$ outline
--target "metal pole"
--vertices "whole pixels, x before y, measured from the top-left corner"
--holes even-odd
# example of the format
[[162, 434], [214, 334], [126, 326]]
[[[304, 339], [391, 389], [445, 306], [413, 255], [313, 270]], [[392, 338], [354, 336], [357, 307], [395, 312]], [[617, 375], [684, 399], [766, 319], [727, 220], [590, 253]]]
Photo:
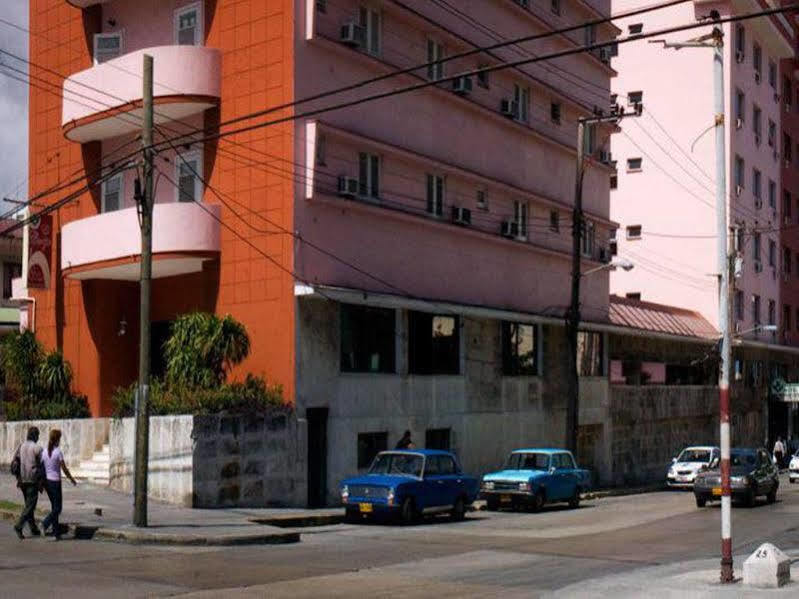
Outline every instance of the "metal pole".
[[577, 354], [578, 332], [580, 317], [580, 308], [579, 304], [581, 271], [580, 273], [581, 241], [583, 219], [582, 206], [582, 192], [584, 165], [584, 153], [585, 123], [581, 118], [578, 123], [575, 193], [573, 213], [573, 237], [572, 260], [571, 289], [571, 301], [567, 317], [566, 327], [569, 353], [567, 378], [568, 384], [568, 390], [566, 424], [566, 447], [576, 455], [577, 451], [579, 417], [579, 373], [577, 367]]
[[140, 266], [140, 306], [139, 371], [136, 417], [135, 476], [135, 491], [133, 524], [138, 527], [147, 527], [147, 511], [149, 416], [148, 403], [150, 371], [150, 309], [151, 287], [152, 248], [153, 184], [153, 152], [151, 148], [153, 135], [153, 57], [145, 54], [143, 58], [143, 119], [142, 142], [144, 157], [144, 190], [140, 200], [141, 257]]
[[730, 442], [730, 402], [729, 379], [731, 356], [730, 315], [729, 311], [730, 289], [730, 265], [728, 253], [727, 230], [725, 126], [723, 59], [723, 32], [716, 26], [713, 31], [714, 47], [714, 92], [715, 114], [716, 178], [717, 242], [719, 277], [719, 322], [722, 335], [721, 342], [721, 363], [719, 384], [720, 436], [721, 462], [720, 466], [721, 478], [721, 566], [720, 579], [722, 583], [734, 582], [731, 534]]

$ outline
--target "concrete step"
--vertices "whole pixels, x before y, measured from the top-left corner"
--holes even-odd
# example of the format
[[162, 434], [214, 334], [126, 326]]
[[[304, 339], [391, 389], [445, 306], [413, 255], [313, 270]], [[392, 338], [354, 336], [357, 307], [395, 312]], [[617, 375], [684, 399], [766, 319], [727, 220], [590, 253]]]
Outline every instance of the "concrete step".
[[108, 444], [105, 444], [99, 451], [95, 452], [91, 460], [82, 460], [73, 473], [76, 479], [83, 480], [99, 484], [108, 484], [110, 473], [110, 452]]

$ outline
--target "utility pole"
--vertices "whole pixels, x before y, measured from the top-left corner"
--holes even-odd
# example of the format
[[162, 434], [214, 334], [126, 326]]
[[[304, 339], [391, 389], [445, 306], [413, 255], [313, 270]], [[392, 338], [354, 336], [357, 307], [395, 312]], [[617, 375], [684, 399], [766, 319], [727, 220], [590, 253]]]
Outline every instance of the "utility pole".
[[153, 128], [153, 57], [146, 54], [143, 57], [143, 118], [142, 141], [144, 160], [144, 189], [137, 185], [137, 198], [141, 236], [140, 288], [139, 380], [136, 398], [135, 489], [133, 524], [138, 527], [147, 527], [147, 515], [149, 419], [150, 347], [150, 311], [151, 289], [152, 251], [153, 184], [153, 152], [152, 148]]
[[625, 116], [641, 116], [643, 107], [640, 101], [632, 102], [633, 110], [629, 112], [615, 104], [611, 108], [610, 115], [603, 115], [601, 112], [592, 117], [583, 117], [578, 120], [575, 192], [572, 220], [572, 261], [570, 306], [566, 314], [566, 330], [569, 349], [567, 385], [566, 447], [577, 455], [579, 419], [579, 374], [577, 361], [578, 345], [578, 334], [581, 317], [580, 310], [580, 283], [582, 275], [581, 270], [581, 243], [584, 232], [582, 201], [582, 193], [585, 165], [586, 126], [604, 123], [618, 124]]
[[[687, 47], [713, 48], [714, 120], [716, 160], [716, 209], [719, 312], [719, 323], [721, 330], [721, 358], [719, 382], [720, 443], [721, 455], [720, 470], [721, 476], [721, 546], [720, 581], [725, 584], [734, 582], [731, 533], [730, 447], [731, 443], [730, 418], [730, 371], [732, 355], [730, 316], [731, 282], [731, 262], [734, 258], [728, 248], [728, 234], [726, 188], [726, 159], [725, 136], [723, 33], [719, 26], [714, 26], [712, 32], [684, 43], [670, 44], [662, 40], [651, 40], [651, 43], [663, 43], [664, 48], [672, 48], [676, 50]], [[711, 13], [711, 18], [718, 18], [718, 14]]]

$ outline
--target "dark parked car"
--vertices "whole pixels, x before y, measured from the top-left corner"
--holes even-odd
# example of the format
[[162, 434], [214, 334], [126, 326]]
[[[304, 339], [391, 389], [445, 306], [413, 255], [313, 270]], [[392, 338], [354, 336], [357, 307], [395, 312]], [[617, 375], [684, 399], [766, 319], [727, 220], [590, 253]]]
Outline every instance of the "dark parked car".
[[[732, 499], [744, 502], [748, 506], [754, 505], [756, 497], [764, 495], [769, 503], [775, 503], [779, 482], [779, 473], [766, 450], [762, 449], [731, 449], [731, 487]], [[699, 473], [695, 479], [694, 491], [697, 507], [704, 507], [708, 501], [721, 499], [721, 482], [720, 471], [718, 467], [714, 469]]]
[[340, 484], [341, 498], [346, 510], [347, 519], [353, 521], [368, 516], [397, 516], [404, 523], [410, 523], [424, 514], [449, 513], [454, 520], [463, 519], [466, 510], [476, 498], [478, 491], [478, 481], [475, 477], [463, 474], [455, 456], [449, 452], [436, 450], [396, 450], [382, 452], [377, 455], [366, 475], [344, 479]]

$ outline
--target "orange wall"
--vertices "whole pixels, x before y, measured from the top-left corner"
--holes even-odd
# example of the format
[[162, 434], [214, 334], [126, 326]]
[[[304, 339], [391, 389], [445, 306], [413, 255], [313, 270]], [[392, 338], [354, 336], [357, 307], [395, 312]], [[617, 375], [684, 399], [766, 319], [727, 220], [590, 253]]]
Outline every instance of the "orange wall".
[[[251, 337], [252, 354], [233, 376], [251, 372], [283, 385], [287, 399], [293, 402], [295, 354], [293, 276], [293, 238], [265, 231], [273, 228], [255, 216], [261, 213], [287, 230], [293, 230], [293, 125], [289, 123], [234, 136], [246, 149], [226, 141], [205, 143], [205, 173], [210, 184], [246, 222], [224, 206], [222, 212], [223, 225], [220, 261], [209, 265], [203, 273], [154, 282], [152, 320], [164, 320], [191, 309], [214, 309], [221, 314], [229, 313], [244, 323]], [[32, 292], [37, 300], [36, 335], [48, 348], [61, 347], [75, 374], [74, 389], [88, 395], [93, 415], [106, 415], [113, 409], [108, 400], [114, 388], [134, 381], [137, 370], [138, 285], [104, 281], [81, 282], [61, 279], [56, 238], [52, 257], [53, 271], [49, 290]], [[219, 109], [206, 113], [206, 126], [293, 99], [293, 2], [289, 0], [206, 0], [207, 45], [223, 50], [222, 99]], [[100, 28], [101, 6], [82, 11], [61, 0], [30, 0], [30, 60], [65, 76], [91, 66], [91, 35]], [[99, 164], [99, 144], [76, 144], [65, 139], [61, 130], [61, 94], [30, 90], [30, 195], [36, 194], [57, 183], [95, 170]], [[98, 200], [96, 188], [55, 213], [56, 236], [62, 224], [97, 213]], [[45, 77], [59, 88], [64, 79], [31, 67], [32, 75]], [[42, 203], [52, 203], [80, 185], [43, 198]], [[128, 322], [128, 334], [121, 338], [117, 333], [121, 314]], [[204, 197], [207, 203], [223, 203], [208, 188]], [[263, 158], [264, 151], [279, 160]]]

